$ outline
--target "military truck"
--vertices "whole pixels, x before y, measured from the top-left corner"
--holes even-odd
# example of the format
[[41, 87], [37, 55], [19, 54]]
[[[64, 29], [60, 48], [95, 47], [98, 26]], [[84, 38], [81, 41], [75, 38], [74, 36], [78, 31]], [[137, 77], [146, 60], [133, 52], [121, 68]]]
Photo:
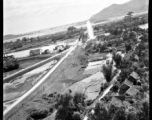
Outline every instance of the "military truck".
[[35, 50], [30, 50], [29, 56], [30, 54], [30, 56], [41, 55], [42, 53], [42, 49], [33, 49]]
[[16, 58], [12, 55], [8, 55], [4, 54], [3, 57], [3, 72], [7, 72], [12, 70], [17, 69], [19, 68], [19, 64]]
[[50, 54], [52, 52], [48, 49], [47, 49], [41, 54]]

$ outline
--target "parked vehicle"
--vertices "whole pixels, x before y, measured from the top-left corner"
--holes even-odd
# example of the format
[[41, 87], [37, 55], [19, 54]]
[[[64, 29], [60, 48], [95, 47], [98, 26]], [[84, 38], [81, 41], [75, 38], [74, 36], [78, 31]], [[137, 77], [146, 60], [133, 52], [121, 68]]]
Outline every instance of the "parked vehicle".
[[56, 46], [54, 50], [59, 51], [57, 52], [61, 52], [68, 48], [67, 44], [66, 46], [62, 45], [57, 45], [59, 46]]
[[50, 54], [51, 53], [49, 49], [47, 49], [42, 53], [45, 54]]
[[36, 50], [31, 50], [29, 54], [31, 55], [29, 56], [41, 55], [42, 53], [42, 49], [34, 49]]
[[58, 52], [61, 52], [65, 49], [63, 45], [59, 45], [61, 46], [58, 46], [57, 50], [58, 48]]
[[3, 59], [3, 72], [7, 72], [12, 70], [17, 69], [19, 68], [19, 64], [16, 58], [12, 55], [8, 56], [4, 54]]

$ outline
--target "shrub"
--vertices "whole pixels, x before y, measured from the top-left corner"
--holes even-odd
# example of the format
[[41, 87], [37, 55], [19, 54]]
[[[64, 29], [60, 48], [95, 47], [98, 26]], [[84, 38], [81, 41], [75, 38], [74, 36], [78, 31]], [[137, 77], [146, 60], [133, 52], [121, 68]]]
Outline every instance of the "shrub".
[[42, 119], [47, 117], [49, 113], [48, 110], [34, 110], [30, 113], [30, 117], [34, 119], [34, 120], [38, 119]]
[[116, 93], [117, 91], [118, 93], [119, 86], [115, 84], [112, 88], [111, 90]]
[[74, 120], [81, 120], [81, 116], [79, 112], [74, 112], [72, 117], [73, 119]]

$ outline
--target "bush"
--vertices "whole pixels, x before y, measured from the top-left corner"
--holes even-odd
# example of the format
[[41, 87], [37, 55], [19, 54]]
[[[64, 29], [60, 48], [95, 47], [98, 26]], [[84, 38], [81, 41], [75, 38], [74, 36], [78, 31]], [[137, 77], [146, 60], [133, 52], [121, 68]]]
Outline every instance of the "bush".
[[105, 84], [101, 84], [100, 90], [100, 94], [101, 93], [109, 86], [108, 83], [103, 83]]
[[81, 120], [81, 116], [79, 112], [74, 112], [72, 117], [73, 119], [74, 120]]
[[34, 110], [30, 113], [30, 117], [34, 119], [34, 120], [46, 118], [47, 117], [49, 113], [48, 110]]
[[56, 104], [55, 107], [56, 105], [57, 112], [55, 118], [55, 120], [80, 120], [81, 117], [80, 116], [79, 112], [82, 113], [84, 112], [85, 108], [85, 101], [84, 103], [85, 98], [84, 94], [80, 93], [76, 93], [73, 95], [68, 92], [69, 93], [62, 94], [60, 98], [59, 96], [59, 99]]
[[118, 85], [114, 85], [112, 88], [112, 91], [116, 93], [117, 91], [118, 93], [119, 86]]
[[113, 55], [113, 57], [112, 57], [115, 63], [116, 63], [116, 67], [118, 68], [122, 61], [122, 59], [121, 55], [118, 54], [114, 52]]
[[94, 102], [92, 100], [88, 100], [84, 103], [88, 106], [89, 106]]

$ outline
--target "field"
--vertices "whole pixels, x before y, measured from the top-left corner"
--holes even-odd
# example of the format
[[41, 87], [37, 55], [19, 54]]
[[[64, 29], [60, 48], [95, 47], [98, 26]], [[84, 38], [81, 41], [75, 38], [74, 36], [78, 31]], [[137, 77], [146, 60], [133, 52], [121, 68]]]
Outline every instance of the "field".
[[[101, 65], [96, 65], [96, 74], [94, 74], [94, 71], [87, 73], [91, 66], [89, 65], [88, 67], [88, 63], [84, 62], [84, 58], [90, 59], [92, 57], [102, 57], [103, 54], [98, 54], [88, 56], [84, 55], [83, 49], [80, 47], [72, 53], [62, 65], [61, 64], [59, 69], [64, 69], [61, 67], [66, 67], [67, 68], [60, 73], [56, 72], [53, 74], [57, 74], [54, 76], [57, 76], [53, 83], [51, 85], [49, 89], [50, 90], [46, 90], [45, 93], [48, 94], [55, 92], [59, 92], [60, 93], [65, 92], [69, 89], [70, 89], [74, 92], [81, 91], [86, 91], [86, 94], [88, 94], [88, 99], [94, 99], [98, 94], [100, 86], [100, 83], [105, 81], [104, 80], [103, 75], [98, 71], [100, 71], [99, 66], [101, 69]], [[48, 105], [47, 105], [46, 101], [41, 98], [41, 94], [40, 96], [38, 96], [30, 102], [28, 103], [26, 107], [21, 110], [18, 117], [16, 118], [17, 117], [12, 118], [17, 120], [20, 115], [22, 116], [26, 116], [26, 111], [29, 111], [26, 109], [35, 109], [34, 105], [35, 106], [37, 106], [40, 110], [41, 108], [46, 109]], [[85, 65], [88, 68], [84, 68]], [[94, 93], [97, 95], [92, 95]], [[97, 89], [94, 89], [95, 88]], [[41, 107], [42, 106], [44, 107]]]

